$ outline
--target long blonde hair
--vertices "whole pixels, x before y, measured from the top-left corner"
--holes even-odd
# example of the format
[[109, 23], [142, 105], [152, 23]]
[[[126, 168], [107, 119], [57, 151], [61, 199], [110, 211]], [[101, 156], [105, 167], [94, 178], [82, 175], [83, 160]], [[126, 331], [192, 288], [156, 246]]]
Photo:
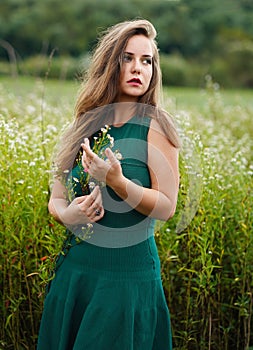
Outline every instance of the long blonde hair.
[[[143, 35], [150, 39], [153, 51], [153, 69], [152, 76], [148, 90], [139, 98], [138, 102], [147, 106], [159, 107], [159, 99], [161, 95], [162, 88], [158, 48], [155, 39], [157, 34], [155, 28], [149, 21], [142, 19], [137, 20], [121, 22], [109, 28], [103, 32], [93, 53], [90, 66], [83, 79], [77, 99], [75, 107], [75, 120], [71, 126], [64, 135], [57, 157], [57, 161], [58, 167], [63, 170], [73, 167], [73, 160], [79, 149], [84, 137], [89, 137], [98, 130], [105, 124], [110, 124], [109, 113], [108, 105], [115, 103], [118, 93], [121, 65], [123, 61], [123, 56], [128, 40], [135, 35]], [[154, 113], [153, 118], [157, 119], [169, 140], [175, 147], [179, 147], [179, 140], [174, 126], [167, 112], [159, 109], [160, 113]], [[106, 106], [106, 113], [102, 114], [100, 107]]]
[[118, 89], [121, 64], [123, 59], [123, 55], [128, 41], [132, 36], [141, 34], [150, 39], [153, 51], [153, 74], [148, 91], [141, 97], [138, 102], [149, 104], [156, 106], [158, 102], [161, 84], [161, 75], [160, 71], [158, 50], [155, 41], [156, 31], [153, 25], [146, 20], [134, 20], [120, 23], [106, 30], [101, 37], [94, 52], [92, 61], [86, 77], [87, 79], [83, 86], [81, 87], [75, 110], [75, 115], [77, 118], [87, 111], [91, 109], [115, 102], [118, 93]]

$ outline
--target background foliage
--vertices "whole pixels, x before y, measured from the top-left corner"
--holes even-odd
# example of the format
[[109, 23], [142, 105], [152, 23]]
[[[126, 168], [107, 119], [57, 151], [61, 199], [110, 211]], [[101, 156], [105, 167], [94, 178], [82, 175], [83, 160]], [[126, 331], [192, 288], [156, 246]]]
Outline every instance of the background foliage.
[[[172, 319], [174, 348], [178, 350], [248, 350], [253, 344], [252, 292], [253, 288], [253, 198], [252, 194], [253, 182], [253, 106], [250, 92], [222, 92], [208, 75], [205, 90], [165, 90], [165, 106], [174, 116], [181, 131], [183, 146], [180, 159], [181, 184], [177, 212], [171, 221], [157, 225], [156, 238], [161, 259], [164, 288]], [[0, 153], [1, 181], [0, 194], [1, 198], [0, 227], [0, 293], [2, 301], [0, 305], [0, 350], [34, 350], [43, 304], [44, 291], [55, 256], [61, 249], [65, 230], [50, 218], [47, 210], [48, 188], [52, 150], [64, 125], [72, 119], [73, 102], [78, 86], [74, 83], [48, 81], [44, 83], [40, 81], [2, 79], [0, 98]]]
[[[148, 19], [154, 24], [158, 32], [158, 42], [162, 56], [162, 66], [164, 73], [164, 83], [170, 85], [177, 85], [204, 86], [204, 76], [208, 73], [212, 75], [217, 82], [224, 86], [234, 86], [253, 87], [253, 2], [249, 0], [212, 0], [208, 1], [196, 0], [127, 0], [73, 0], [69, 2], [64, 2], [60, 0], [1, 0], [0, 7], [0, 57], [2, 61], [0, 65], [0, 74], [35, 74], [40, 73], [42, 77], [45, 70], [47, 58], [53, 50], [59, 59], [51, 73], [56, 78], [72, 78], [77, 74], [88, 54], [95, 44], [97, 35], [104, 29], [120, 21], [141, 17]], [[7, 61], [11, 61], [11, 66], [6, 65]], [[27, 59], [32, 56], [37, 56], [32, 59]]]

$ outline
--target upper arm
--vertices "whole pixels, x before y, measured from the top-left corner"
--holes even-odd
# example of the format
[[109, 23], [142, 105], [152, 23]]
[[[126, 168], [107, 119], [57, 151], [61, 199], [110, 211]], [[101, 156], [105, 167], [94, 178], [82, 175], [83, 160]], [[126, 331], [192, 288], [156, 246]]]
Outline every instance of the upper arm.
[[148, 135], [148, 165], [150, 173], [151, 181], [151, 188], [161, 192], [170, 200], [175, 208], [176, 206], [178, 192], [179, 182], [179, 175], [178, 158], [179, 150], [170, 143], [168, 139], [164, 134], [159, 125], [155, 120], [151, 120], [150, 128]]

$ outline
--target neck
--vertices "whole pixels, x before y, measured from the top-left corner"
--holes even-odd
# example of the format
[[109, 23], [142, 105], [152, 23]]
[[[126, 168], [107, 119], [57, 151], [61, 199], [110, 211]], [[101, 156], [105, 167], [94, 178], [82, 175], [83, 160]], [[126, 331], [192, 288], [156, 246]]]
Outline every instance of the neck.
[[113, 124], [116, 125], [120, 125], [126, 123], [136, 112], [136, 103], [129, 102], [125, 102], [123, 103], [115, 103], [114, 116], [114, 120]]

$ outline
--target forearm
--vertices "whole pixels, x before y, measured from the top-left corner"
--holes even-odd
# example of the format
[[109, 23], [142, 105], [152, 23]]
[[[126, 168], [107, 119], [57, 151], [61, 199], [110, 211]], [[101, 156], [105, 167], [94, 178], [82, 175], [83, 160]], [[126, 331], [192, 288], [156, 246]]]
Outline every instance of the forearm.
[[61, 198], [50, 198], [50, 200], [48, 204], [49, 213], [53, 216], [56, 221], [63, 225], [63, 219], [62, 221], [64, 211], [67, 207], [68, 206], [67, 201]]
[[155, 189], [149, 188], [145, 188], [122, 176], [119, 181], [115, 181], [111, 183], [107, 183], [117, 194], [121, 198], [132, 207], [142, 214], [161, 220], [167, 220], [173, 215], [175, 208], [175, 200], [172, 200], [165, 195], [161, 192]]

